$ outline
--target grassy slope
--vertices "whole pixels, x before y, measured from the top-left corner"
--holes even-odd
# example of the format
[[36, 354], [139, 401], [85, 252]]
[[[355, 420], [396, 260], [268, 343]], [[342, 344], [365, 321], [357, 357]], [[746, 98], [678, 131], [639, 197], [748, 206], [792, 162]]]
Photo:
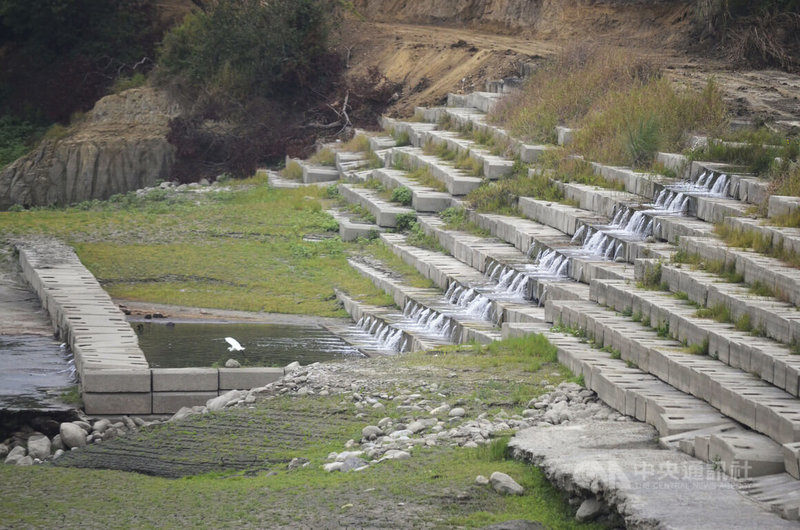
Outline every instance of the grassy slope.
[[[333, 297], [333, 288], [337, 287], [373, 303], [384, 305], [391, 301], [369, 282], [346, 265], [347, 252], [359, 246], [345, 244], [335, 237], [336, 223], [321, 209], [320, 201], [326, 192], [313, 188], [290, 190], [269, 189], [260, 178], [236, 184], [228, 191], [180, 194], [170, 197], [156, 189], [149, 197], [137, 199], [131, 194], [105, 202], [85, 203], [72, 208], [0, 213], [0, 233], [8, 237], [25, 234], [51, 234], [74, 245], [83, 263], [97, 276], [112, 296], [150, 302], [215, 308], [331, 316], [344, 316]], [[326, 234], [332, 238], [319, 242], [303, 241], [303, 235]], [[360, 245], [362, 251], [385, 254], [374, 244]]]

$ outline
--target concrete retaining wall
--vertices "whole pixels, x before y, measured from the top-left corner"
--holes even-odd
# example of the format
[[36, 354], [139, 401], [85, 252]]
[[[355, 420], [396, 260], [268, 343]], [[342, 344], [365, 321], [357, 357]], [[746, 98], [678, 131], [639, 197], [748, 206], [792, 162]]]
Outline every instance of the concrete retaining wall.
[[71, 248], [55, 240], [38, 240], [19, 244], [16, 248], [24, 277], [36, 292], [51, 318], [55, 331], [72, 349], [81, 383], [81, 393], [86, 414], [171, 414], [185, 406], [204, 405], [208, 399], [233, 389], [248, 389], [263, 386], [284, 376], [283, 368], [196, 368], [164, 369], [150, 368], [138, 344], [137, 336], [121, 312], [93, 276], [80, 262]]

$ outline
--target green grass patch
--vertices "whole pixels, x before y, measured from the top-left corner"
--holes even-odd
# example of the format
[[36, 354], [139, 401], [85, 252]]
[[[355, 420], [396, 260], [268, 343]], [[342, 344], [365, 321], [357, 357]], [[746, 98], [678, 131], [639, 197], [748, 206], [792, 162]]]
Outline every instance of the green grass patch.
[[410, 225], [406, 239], [406, 243], [424, 249], [445, 254], [447, 253], [446, 249], [441, 245], [436, 237], [426, 233], [420, 225], [415, 221]]
[[399, 203], [405, 206], [411, 206], [413, 198], [412, 192], [409, 188], [404, 186], [399, 186], [401, 187], [394, 188], [391, 193], [391, 201]]
[[[267, 188], [262, 178], [236, 183], [231, 190], [199, 194], [187, 193], [169, 196], [162, 190], [155, 190], [151, 196], [139, 197], [134, 193], [63, 209], [34, 209], [29, 211], [0, 213], [0, 230], [7, 236], [46, 234], [58, 237], [73, 245], [82, 261], [114, 297], [157, 303], [228, 309], [331, 316], [344, 316], [332, 295], [335, 286], [357, 297], [383, 299], [383, 293], [346, 265], [346, 250], [351, 247], [334, 235], [338, 225], [320, 206], [327, 190], [311, 188], [288, 190]], [[304, 241], [302, 237], [309, 234], [328, 234], [321, 242]]]
[[329, 148], [323, 148], [315, 153], [315, 154], [308, 159], [309, 163], [316, 165], [323, 166], [336, 167], [336, 152]]
[[445, 227], [450, 230], [454, 230], [465, 231], [471, 234], [481, 237], [488, 237], [491, 235], [489, 231], [481, 227], [469, 220], [467, 210], [457, 207], [451, 207], [441, 211], [438, 215], [445, 223]]
[[440, 180], [433, 175], [429, 167], [420, 167], [409, 172], [406, 177], [414, 181], [422, 186], [431, 188], [437, 191], [443, 192], [447, 191], [446, 185]]
[[289, 162], [283, 170], [281, 170], [281, 175], [285, 178], [297, 181], [301, 181], [303, 177], [303, 169], [300, 163], [294, 160], [290, 160]]
[[510, 214], [514, 215], [518, 214], [518, 199], [522, 196], [554, 201], [563, 201], [564, 197], [562, 192], [555, 186], [547, 174], [541, 170], [529, 174], [528, 165], [516, 162], [511, 175], [496, 181], [486, 181], [468, 194], [466, 198], [474, 208], [481, 212], [488, 212]]

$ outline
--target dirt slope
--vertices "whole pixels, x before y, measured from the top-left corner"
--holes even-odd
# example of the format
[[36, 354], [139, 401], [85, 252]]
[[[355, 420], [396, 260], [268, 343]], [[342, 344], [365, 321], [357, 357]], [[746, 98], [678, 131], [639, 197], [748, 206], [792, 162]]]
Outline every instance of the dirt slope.
[[[362, 75], [371, 66], [378, 66], [393, 81], [404, 83], [399, 98], [389, 109], [389, 114], [409, 116], [415, 106], [440, 104], [449, 92], [466, 92], [483, 89], [486, 81], [519, 74], [521, 64], [538, 61], [578, 42], [622, 48], [651, 58], [664, 66], [667, 75], [680, 85], [701, 88], [712, 77], [721, 85], [736, 116], [746, 120], [791, 121], [800, 119], [800, 76], [773, 70], [747, 70], [735, 69], [723, 61], [690, 53], [692, 35], [690, 10], [686, 2], [659, 2], [647, 9], [635, 2], [594, 2], [588, 6], [581, 2], [573, 2], [551, 13], [547, 19], [530, 26], [502, 27], [498, 29], [477, 19], [456, 15], [445, 17], [421, 16], [425, 11], [415, 2], [361, 2], [369, 5], [366, 14], [373, 14], [373, 5], [390, 6], [389, 10], [380, 12], [378, 19], [398, 19], [394, 22], [348, 21], [348, 32], [337, 45], [343, 52], [350, 51], [350, 75]], [[425, 21], [429, 24], [409, 24], [406, 20]]]

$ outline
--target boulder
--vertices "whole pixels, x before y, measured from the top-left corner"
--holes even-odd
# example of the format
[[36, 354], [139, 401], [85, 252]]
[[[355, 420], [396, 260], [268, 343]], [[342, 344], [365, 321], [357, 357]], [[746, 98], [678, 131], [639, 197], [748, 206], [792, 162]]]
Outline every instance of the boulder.
[[106, 419], [101, 419], [94, 423], [92, 427], [92, 431], [101, 434], [105, 432], [111, 425], [110, 421]]
[[362, 437], [367, 440], [371, 441], [384, 434], [382, 430], [376, 426], [367, 426], [362, 429]]
[[49, 438], [42, 434], [38, 433], [29, 437], [27, 445], [29, 455], [33, 458], [37, 458], [41, 460], [44, 460], [50, 457], [51, 453], [51, 442]]
[[232, 358], [228, 359], [225, 363], [225, 367], [228, 368], [240, 368], [242, 363]]
[[524, 488], [508, 475], [501, 472], [495, 472], [490, 476], [489, 480], [492, 487], [496, 492], [505, 495], [524, 495]]
[[67, 448], [83, 447], [87, 445], [86, 436], [86, 431], [80, 426], [73, 423], [62, 423], [60, 427], [60, 434], [62, 442]]
[[232, 390], [215, 398], [213, 398], [207, 401], [206, 406], [209, 411], [214, 411], [221, 410], [227, 406], [242, 399], [246, 396], [246, 393], [238, 390]]
[[17, 446], [12, 448], [6, 457], [5, 462], [7, 464], [16, 464], [23, 458], [27, 455], [27, 451], [25, 447], [21, 446]]
[[4, 444], [0, 444], [0, 458], [4, 458], [8, 455], [9, 451], [9, 447]]
[[595, 498], [591, 498], [583, 501], [576, 514], [576, 519], [581, 522], [586, 522], [594, 520], [602, 514], [604, 510], [604, 505]]
[[16, 465], [21, 466], [30, 466], [34, 464], [34, 460], [30, 455], [20, 458], [16, 463]]

